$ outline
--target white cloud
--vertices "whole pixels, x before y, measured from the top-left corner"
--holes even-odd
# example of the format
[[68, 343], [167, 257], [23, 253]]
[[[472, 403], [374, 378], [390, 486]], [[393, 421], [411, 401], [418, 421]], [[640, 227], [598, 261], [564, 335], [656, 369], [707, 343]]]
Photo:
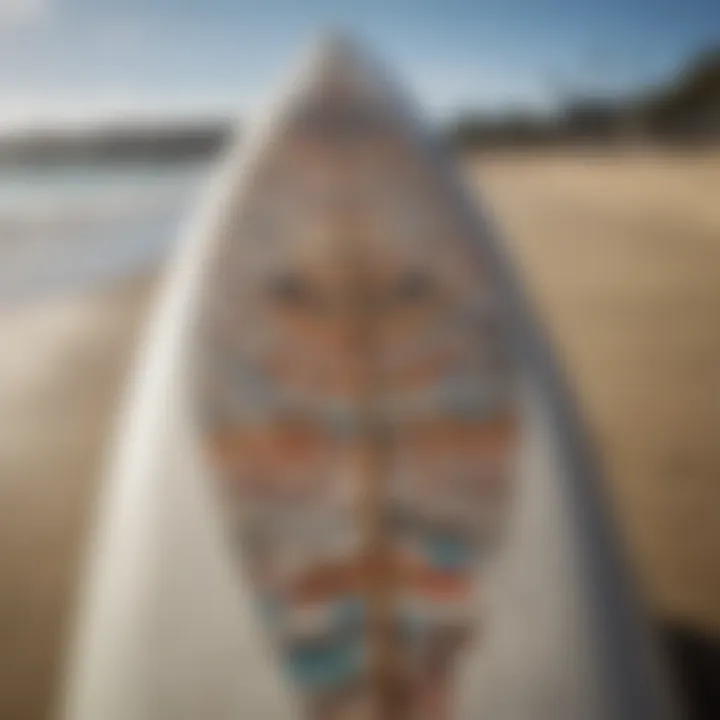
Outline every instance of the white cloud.
[[44, 17], [49, 9], [49, 4], [48, 0], [0, 0], [0, 26], [31, 24]]

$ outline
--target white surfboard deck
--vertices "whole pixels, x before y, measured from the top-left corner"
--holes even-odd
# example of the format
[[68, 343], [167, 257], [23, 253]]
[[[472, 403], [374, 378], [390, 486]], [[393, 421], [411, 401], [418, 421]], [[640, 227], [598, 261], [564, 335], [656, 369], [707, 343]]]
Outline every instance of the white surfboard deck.
[[[148, 325], [134, 383], [127, 400], [114, 463], [104, 491], [69, 672], [63, 713], [65, 720], [176, 720], [298, 717], [298, 708], [253, 612], [251, 592], [237, 572], [224, 533], [210, 471], [200, 450], [188, 384], [190, 322], [202, 288], [204, 264], [249, 164], [273, 132], [272, 118], [231, 151], [173, 264], [157, 308]], [[519, 321], [515, 333], [529, 351], [524, 354], [522, 414], [524, 426], [518, 489], [506, 539], [492, 570], [488, 601], [481, 614], [482, 638], [463, 665], [457, 717], [502, 720], [552, 720], [668, 717], [655, 669], [655, 657], [612, 550], [601, 545], [612, 536], [595, 501], [591, 464], [579, 444], [577, 428], [562, 424], [572, 421], [554, 371], [513, 287], [507, 292]], [[343, 41], [332, 41], [321, 53], [324, 64], [350, 52]], [[512, 273], [498, 248], [497, 263], [507, 271], [503, 282], [512, 283]], [[295, 78], [279, 105], [303, 88]], [[406, 112], [403, 101], [398, 100], [398, 112]]]

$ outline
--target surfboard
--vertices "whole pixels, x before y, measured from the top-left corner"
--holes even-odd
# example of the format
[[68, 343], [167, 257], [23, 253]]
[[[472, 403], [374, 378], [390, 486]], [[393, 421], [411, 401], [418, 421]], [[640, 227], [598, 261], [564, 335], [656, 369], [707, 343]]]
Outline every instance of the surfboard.
[[318, 64], [304, 90], [284, 107], [273, 140], [255, 160], [228, 226], [210, 253], [194, 336], [197, 428], [229, 513], [240, 567], [257, 593], [291, 680], [312, 717], [342, 717], [350, 704], [376, 716], [416, 715], [429, 703], [444, 704], [462, 645], [470, 640], [477, 571], [492, 543], [511, 480], [517, 432], [512, 362], [493, 278], [483, 257], [482, 241], [456, 206], [452, 193], [386, 89], [359, 58], [346, 51]]
[[151, 321], [104, 499], [67, 690], [66, 713], [69, 720], [262, 717], [357, 718], [627, 718], [667, 716], [651, 645], [616, 556], [592, 478], [596, 474], [558, 375], [491, 226], [467, 201], [447, 163], [386, 71], [343, 37], [323, 44], [250, 138], [243, 138], [230, 156], [172, 269], [156, 315]]

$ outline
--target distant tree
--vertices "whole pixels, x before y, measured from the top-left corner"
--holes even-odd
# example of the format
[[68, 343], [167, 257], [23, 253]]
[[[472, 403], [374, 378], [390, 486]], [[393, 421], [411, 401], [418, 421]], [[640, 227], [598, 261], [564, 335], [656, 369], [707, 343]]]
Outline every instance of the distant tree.
[[697, 141], [720, 140], [720, 47], [707, 50], [696, 57], [673, 78], [651, 91], [637, 91], [620, 98], [605, 92], [564, 93], [558, 113], [553, 117], [525, 112], [491, 117], [478, 113], [465, 113], [449, 130], [450, 139], [460, 147], [513, 146], [541, 145], [556, 142], [606, 142], [625, 137], [635, 140], [645, 138], [663, 141]]
[[648, 131], [652, 134], [664, 136], [689, 137], [720, 137], [720, 46], [703, 53], [686, 67], [675, 80], [651, 95], [645, 102], [641, 111]]

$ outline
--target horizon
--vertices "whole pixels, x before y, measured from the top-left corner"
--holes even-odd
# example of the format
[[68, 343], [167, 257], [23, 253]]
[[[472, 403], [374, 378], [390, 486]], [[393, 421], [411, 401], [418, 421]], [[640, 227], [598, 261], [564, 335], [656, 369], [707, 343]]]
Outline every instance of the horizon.
[[610, 96], [636, 91], [670, 78], [697, 52], [720, 44], [720, 5], [712, 0], [688, 0], [682, 8], [653, 0], [608, 0], [602, 4], [589, 0], [489, 0], [480, 7], [469, 0], [449, 0], [442, 7], [430, 0], [399, 0], [393, 4], [370, 0], [359, 7], [322, 0], [310, 0], [300, 8], [291, 0], [233, 3], [228, 0], [175, 0], [0, 0], [0, 64], [14, 71], [0, 76], [0, 130], [4, 133], [31, 129], [84, 128], [115, 123], [214, 118], [248, 118], [262, 105], [262, 100], [324, 27], [337, 27], [358, 40], [388, 65], [433, 120], [446, 120], [469, 110], [490, 114], [516, 111], [551, 112], [578, 91]]

